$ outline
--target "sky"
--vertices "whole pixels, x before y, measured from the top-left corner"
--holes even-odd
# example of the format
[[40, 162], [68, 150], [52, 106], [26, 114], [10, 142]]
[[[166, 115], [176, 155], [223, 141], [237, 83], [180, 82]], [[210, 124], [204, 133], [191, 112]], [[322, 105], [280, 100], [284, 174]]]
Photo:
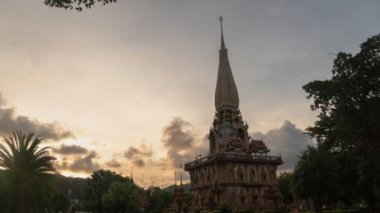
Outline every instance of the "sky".
[[314, 142], [302, 132], [316, 120], [317, 113], [310, 110], [310, 103], [301, 87], [310, 81], [330, 78], [334, 56], [340, 51], [355, 53], [359, 50], [359, 45], [369, 37], [379, 33], [380, 2], [375, 0], [341, 0], [327, 1], [270, 0], [264, 1], [228, 0], [182, 0], [138, 1], [120, 0], [116, 3], [104, 6], [98, 5], [91, 9], [80, 12], [46, 7], [42, 1], [14, 0], [0, 0], [0, 135], [7, 136], [15, 129], [35, 132], [46, 139], [45, 144], [53, 147], [52, 154], [57, 157], [55, 165], [63, 175], [87, 177], [92, 171], [102, 168], [109, 169], [128, 176], [133, 168], [134, 179], [142, 186], [156, 185], [163, 186], [173, 183], [174, 169], [179, 167], [179, 159], [183, 163], [193, 159], [199, 153], [206, 154], [208, 149], [207, 134], [215, 112], [214, 101], [220, 39], [219, 16], [223, 16], [225, 42], [228, 49], [230, 62], [239, 93], [242, 116], [249, 124], [252, 137], [264, 140], [275, 155], [281, 154], [285, 163], [279, 167], [280, 171], [291, 170], [301, 151]]

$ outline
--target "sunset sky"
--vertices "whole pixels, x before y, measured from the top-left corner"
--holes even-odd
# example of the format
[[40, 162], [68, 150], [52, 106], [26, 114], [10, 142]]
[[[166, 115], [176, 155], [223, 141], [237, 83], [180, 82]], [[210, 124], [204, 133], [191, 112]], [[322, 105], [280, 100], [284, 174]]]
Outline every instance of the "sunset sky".
[[[7, 136], [15, 129], [35, 132], [47, 139], [45, 144], [53, 147], [52, 154], [57, 157], [56, 166], [63, 175], [86, 176], [98, 168], [110, 169], [128, 176], [133, 166], [135, 180], [142, 186], [156, 185], [165, 186], [173, 183], [174, 167], [193, 159], [199, 153], [206, 154], [208, 149], [206, 135], [210, 127], [214, 113], [214, 98], [220, 42], [219, 15], [224, 17], [224, 34], [233, 73], [240, 96], [240, 106], [243, 117], [248, 122], [252, 136], [264, 140], [274, 154], [281, 154], [286, 163], [279, 170], [291, 170], [300, 151], [313, 142], [301, 132], [314, 123], [316, 113], [311, 111], [302, 86], [310, 81], [329, 78], [335, 55], [340, 51], [355, 53], [365, 39], [380, 32], [380, 1], [372, 0], [299, 1], [295, 0], [242, 1], [212, 0], [207, 1], [169, 0], [120, 0], [116, 3], [79, 12], [46, 7], [41, 0], [0, 0], [0, 135]], [[190, 141], [191, 146], [180, 145], [185, 140]]]

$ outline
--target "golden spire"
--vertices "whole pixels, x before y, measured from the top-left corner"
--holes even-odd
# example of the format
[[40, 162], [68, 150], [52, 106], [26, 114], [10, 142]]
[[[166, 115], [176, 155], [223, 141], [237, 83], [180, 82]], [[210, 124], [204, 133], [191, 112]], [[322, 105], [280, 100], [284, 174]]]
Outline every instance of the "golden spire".
[[221, 15], [219, 19], [220, 20], [221, 34], [221, 49], [224, 49], [225, 47], [224, 39], [223, 32], [223, 28], [222, 21], [223, 23], [223, 18]]
[[238, 93], [229, 62], [227, 50], [225, 47], [222, 22], [224, 18], [220, 17], [221, 33], [221, 48], [219, 51], [219, 63], [217, 81], [216, 89], [215, 94], [215, 106], [217, 111], [224, 108], [233, 109], [239, 109], [239, 98]]

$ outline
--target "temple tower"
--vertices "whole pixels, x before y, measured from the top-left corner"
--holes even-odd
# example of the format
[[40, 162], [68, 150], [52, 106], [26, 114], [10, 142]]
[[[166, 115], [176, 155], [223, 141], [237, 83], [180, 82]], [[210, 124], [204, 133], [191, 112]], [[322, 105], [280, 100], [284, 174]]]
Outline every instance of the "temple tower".
[[219, 63], [216, 88], [215, 93], [215, 105], [216, 111], [209, 134], [209, 153], [206, 157], [200, 158], [185, 164], [185, 170], [189, 171], [192, 189], [192, 208], [202, 210], [211, 210], [223, 206], [228, 206], [235, 210], [253, 210], [260, 211], [263, 209], [275, 209], [281, 204], [281, 196], [278, 190], [276, 172], [277, 166], [283, 163], [280, 156], [272, 156], [266, 155], [269, 151], [263, 141], [259, 140], [253, 140], [248, 133], [248, 125], [243, 120], [239, 107], [239, 100], [238, 91], [233, 76], [228, 57], [228, 51], [225, 45], [223, 32], [222, 17], [220, 17], [221, 37], [221, 46], [219, 52]]

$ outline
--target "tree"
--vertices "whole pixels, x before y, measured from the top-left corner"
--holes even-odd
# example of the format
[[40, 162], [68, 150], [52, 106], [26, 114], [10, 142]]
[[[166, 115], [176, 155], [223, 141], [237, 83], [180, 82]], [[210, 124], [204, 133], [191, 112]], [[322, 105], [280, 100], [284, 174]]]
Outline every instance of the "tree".
[[139, 208], [142, 207], [143, 199], [143, 190], [131, 181], [113, 181], [107, 191], [102, 197], [102, 201], [105, 208], [110, 210], [113, 212], [139, 212]]
[[111, 184], [115, 181], [122, 181], [120, 182], [126, 181], [126, 178], [122, 177], [121, 175], [117, 174], [114, 172], [106, 170], [99, 170], [92, 173], [91, 178], [89, 178], [86, 182], [86, 184], [83, 190], [83, 195], [85, 206], [87, 206], [87, 210], [95, 210], [98, 212], [103, 212], [103, 206], [102, 199], [103, 195], [107, 192]]
[[319, 110], [318, 120], [315, 122], [314, 126], [307, 129], [308, 133], [316, 139], [321, 146], [333, 153], [339, 153], [347, 158], [351, 158], [359, 177], [358, 182], [362, 197], [366, 200], [371, 210], [379, 209], [380, 199], [380, 159], [378, 155], [380, 152], [380, 40], [380, 33], [370, 38], [365, 42], [360, 45], [360, 51], [355, 55], [342, 52], [338, 53], [333, 66], [331, 79], [320, 81], [313, 81], [302, 87], [308, 94], [308, 98], [313, 98], [312, 110]]
[[0, 169], [0, 206], [4, 206], [8, 205], [6, 203], [6, 187], [5, 182], [4, 171]]
[[359, 203], [362, 200], [361, 191], [359, 187], [359, 168], [357, 156], [356, 152], [351, 151], [347, 152], [342, 153], [342, 152], [336, 153], [338, 152], [333, 152], [338, 167], [337, 172], [337, 180], [338, 196], [339, 200], [343, 203], [348, 207], [352, 207], [355, 203]]
[[45, 5], [47, 5], [51, 7], [61, 8], [68, 9], [74, 9], [78, 11], [82, 11], [84, 8], [89, 9], [96, 4], [100, 4], [105, 5], [107, 4], [116, 2], [118, 0], [44, 0]]
[[32, 133], [28, 134], [25, 134], [20, 131], [13, 132], [13, 137], [3, 137], [3, 144], [0, 144], [0, 167], [4, 168], [2, 178], [6, 187], [5, 191], [7, 200], [6, 200], [8, 212], [17, 213], [26, 212], [35, 213], [46, 212], [50, 207], [50, 198], [53, 193], [52, 188], [52, 175], [56, 172], [52, 165], [52, 162], [55, 158], [49, 155], [49, 147], [46, 147], [39, 149], [39, 146], [43, 140], [39, 137]]
[[314, 203], [316, 212], [321, 212], [323, 204], [328, 204], [336, 201], [337, 197], [337, 167], [336, 162], [332, 154], [325, 150], [320, 148], [308, 147], [303, 153], [296, 165], [293, 175], [293, 179], [292, 184], [293, 191], [297, 198], [306, 199], [311, 198]]
[[172, 198], [172, 193], [168, 192], [169, 191], [162, 190], [158, 187], [154, 186], [150, 186], [145, 192], [145, 211], [148, 212], [152, 212], [159, 213], [161, 212], [170, 205]]
[[68, 211], [70, 207], [70, 202], [68, 198], [68, 197], [63, 194], [59, 193], [57, 193], [53, 195], [52, 200], [52, 211], [55, 213], [64, 213], [68, 212]]
[[289, 204], [293, 202], [294, 200], [294, 198], [292, 192], [291, 184], [293, 176], [291, 173], [288, 173], [284, 172], [286, 173], [281, 173], [279, 177], [278, 178], [278, 183], [279, 189], [283, 197], [284, 203]]

